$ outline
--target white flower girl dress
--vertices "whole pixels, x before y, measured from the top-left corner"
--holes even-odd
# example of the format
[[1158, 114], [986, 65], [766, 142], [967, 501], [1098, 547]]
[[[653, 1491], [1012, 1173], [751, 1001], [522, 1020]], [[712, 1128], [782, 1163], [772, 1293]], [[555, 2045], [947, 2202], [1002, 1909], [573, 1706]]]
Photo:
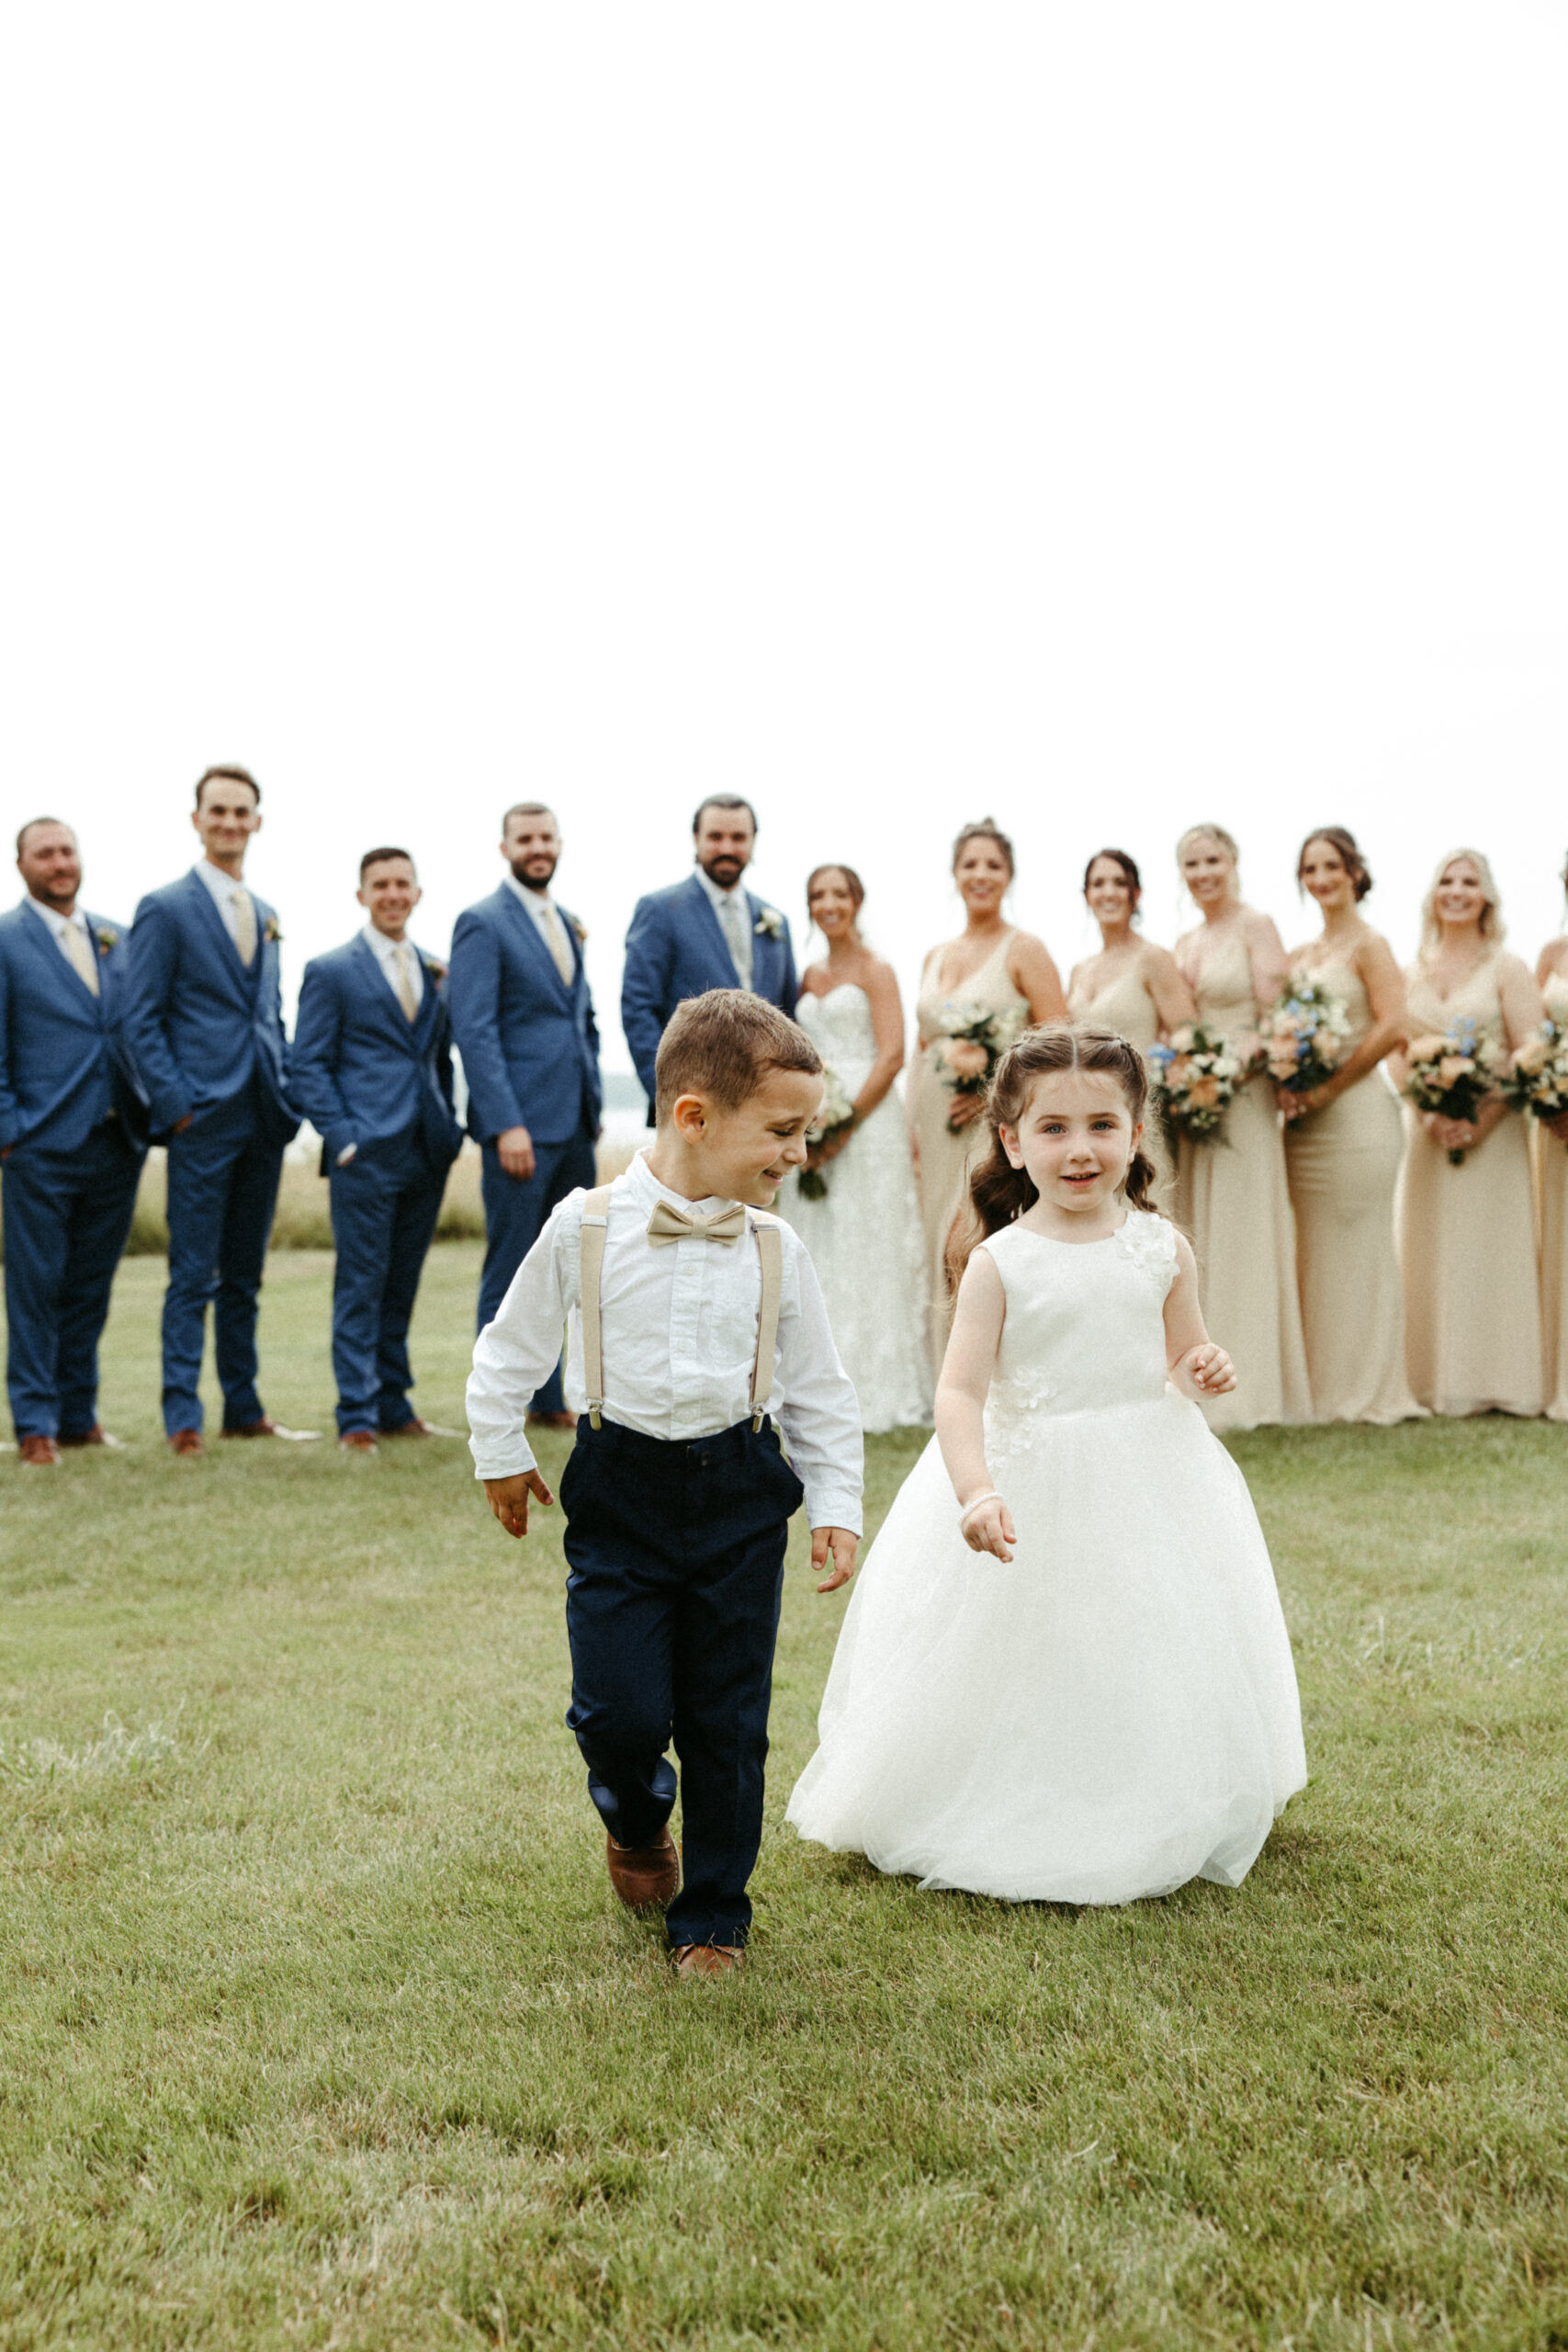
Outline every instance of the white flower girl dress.
[[851, 1600], [819, 1714], [820, 1746], [793, 1792], [787, 1816], [806, 1838], [863, 1854], [882, 1871], [1000, 1897], [1106, 1905], [1169, 1892], [1195, 1876], [1238, 1885], [1306, 1771], [1295, 1677], [1269, 1555], [1244, 1479], [1196, 1407], [1168, 1385], [1163, 1306], [1177, 1270], [1174, 1229], [1159, 1216], [1129, 1209], [1120, 1231], [1098, 1243], [1065, 1243], [1016, 1226], [987, 1241], [1007, 1294], [1003, 1332], [986, 1414], [987, 1465], [1019, 1531], [1010, 1565], [966, 1547], [940, 1450], [933, 1439], [896, 1498]]

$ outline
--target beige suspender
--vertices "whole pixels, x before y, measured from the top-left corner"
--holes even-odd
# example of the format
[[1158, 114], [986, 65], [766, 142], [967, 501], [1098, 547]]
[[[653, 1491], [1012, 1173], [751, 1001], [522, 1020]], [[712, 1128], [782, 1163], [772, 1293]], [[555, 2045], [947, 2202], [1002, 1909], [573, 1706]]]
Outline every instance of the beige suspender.
[[[581, 1224], [580, 1285], [584, 1382], [591, 1427], [600, 1430], [604, 1396], [602, 1318], [602, 1274], [607, 1231], [607, 1207], [613, 1187], [604, 1184], [586, 1193]], [[749, 1226], [756, 1239], [761, 1275], [757, 1348], [750, 1388], [753, 1430], [761, 1430], [767, 1398], [771, 1395], [782, 1297], [782, 1235], [775, 1218], [749, 1211]]]

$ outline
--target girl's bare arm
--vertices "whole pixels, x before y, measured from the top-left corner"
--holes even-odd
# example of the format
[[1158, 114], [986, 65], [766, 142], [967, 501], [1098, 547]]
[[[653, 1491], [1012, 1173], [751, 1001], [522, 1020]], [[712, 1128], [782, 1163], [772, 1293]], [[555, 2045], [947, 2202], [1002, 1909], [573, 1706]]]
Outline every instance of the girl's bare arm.
[[993, 1487], [985, 1453], [984, 1409], [994, 1371], [1005, 1317], [1005, 1288], [988, 1251], [980, 1247], [973, 1252], [961, 1283], [935, 1398], [935, 1426], [943, 1459], [961, 1509], [966, 1510], [964, 1532], [971, 1546], [1007, 1560], [1016, 1535], [1011, 1518], [999, 1496], [981, 1502]]

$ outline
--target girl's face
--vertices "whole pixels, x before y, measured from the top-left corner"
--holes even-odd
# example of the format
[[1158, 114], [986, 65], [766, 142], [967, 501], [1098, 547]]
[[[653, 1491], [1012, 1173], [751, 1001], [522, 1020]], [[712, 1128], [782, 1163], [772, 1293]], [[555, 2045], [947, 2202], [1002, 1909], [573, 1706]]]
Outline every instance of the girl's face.
[[834, 866], [826, 869], [814, 879], [808, 896], [808, 913], [817, 926], [829, 941], [847, 935], [854, 930], [856, 909], [853, 895], [841, 871]]
[[1126, 1097], [1114, 1075], [1070, 1069], [1035, 1079], [1016, 1127], [1001, 1125], [998, 1132], [1008, 1158], [1013, 1167], [1026, 1169], [1043, 1203], [1075, 1213], [1103, 1209], [1116, 1196], [1143, 1130], [1134, 1126]]
[[1085, 890], [1085, 897], [1091, 912], [1101, 924], [1109, 928], [1123, 927], [1131, 921], [1135, 903], [1132, 886], [1122, 869], [1115, 860], [1102, 856], [1093, 860]]
[[1478, 924], [1488, 901], [1479, 872], [1470, 859], [1461, 857], [1450, 861], [1439, 876], [1435, 895], [1436, 912], [1441, 923], [1456, 926]]
[[1235, 867], [1231, 855], [1216, 838], [1204, 834], [1190, 842], [1180, 860], [1183, 881], [1196, 903], [1204, 910], [1224, 906], [1233, 896]]
[[1320, 837], [1308, 842], [1303, 854], [1299, 877], [1305, 889], [1325, 911], [1347, 902], [1354, 903], [1354, 885], [1339, 853], [1332, 843]]
[[998, 843], [987, 836], [973, 836], [964, 842], [953, 868], [955, 883], [970, 914], [983, 917], [996, 914], [1012, 878], [1010, 863]]

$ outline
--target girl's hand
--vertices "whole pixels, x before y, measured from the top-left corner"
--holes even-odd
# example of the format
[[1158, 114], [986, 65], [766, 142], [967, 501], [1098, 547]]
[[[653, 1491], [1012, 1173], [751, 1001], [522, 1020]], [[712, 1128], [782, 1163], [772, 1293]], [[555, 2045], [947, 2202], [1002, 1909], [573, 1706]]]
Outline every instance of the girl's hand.
[[1201, 1399], [1233, 1393], [1236, 1385], [1234, 1365], [1226, 1351], [1213, 1342], [1206, 1341], [1191, 1349], [1179, 1361], [1176, 1370], [1190, 1382], [1193, 1393]]
[[962, 1532], [966, 1544], [976, 1552], [988, 1553], [1003, 1562], [1010, 1562], [1017, 1539], [1013, 1520], [1004, 1501], [998, 1497], [992, 1497], [977, 1505], [973, 1513], [963, 1521]]

